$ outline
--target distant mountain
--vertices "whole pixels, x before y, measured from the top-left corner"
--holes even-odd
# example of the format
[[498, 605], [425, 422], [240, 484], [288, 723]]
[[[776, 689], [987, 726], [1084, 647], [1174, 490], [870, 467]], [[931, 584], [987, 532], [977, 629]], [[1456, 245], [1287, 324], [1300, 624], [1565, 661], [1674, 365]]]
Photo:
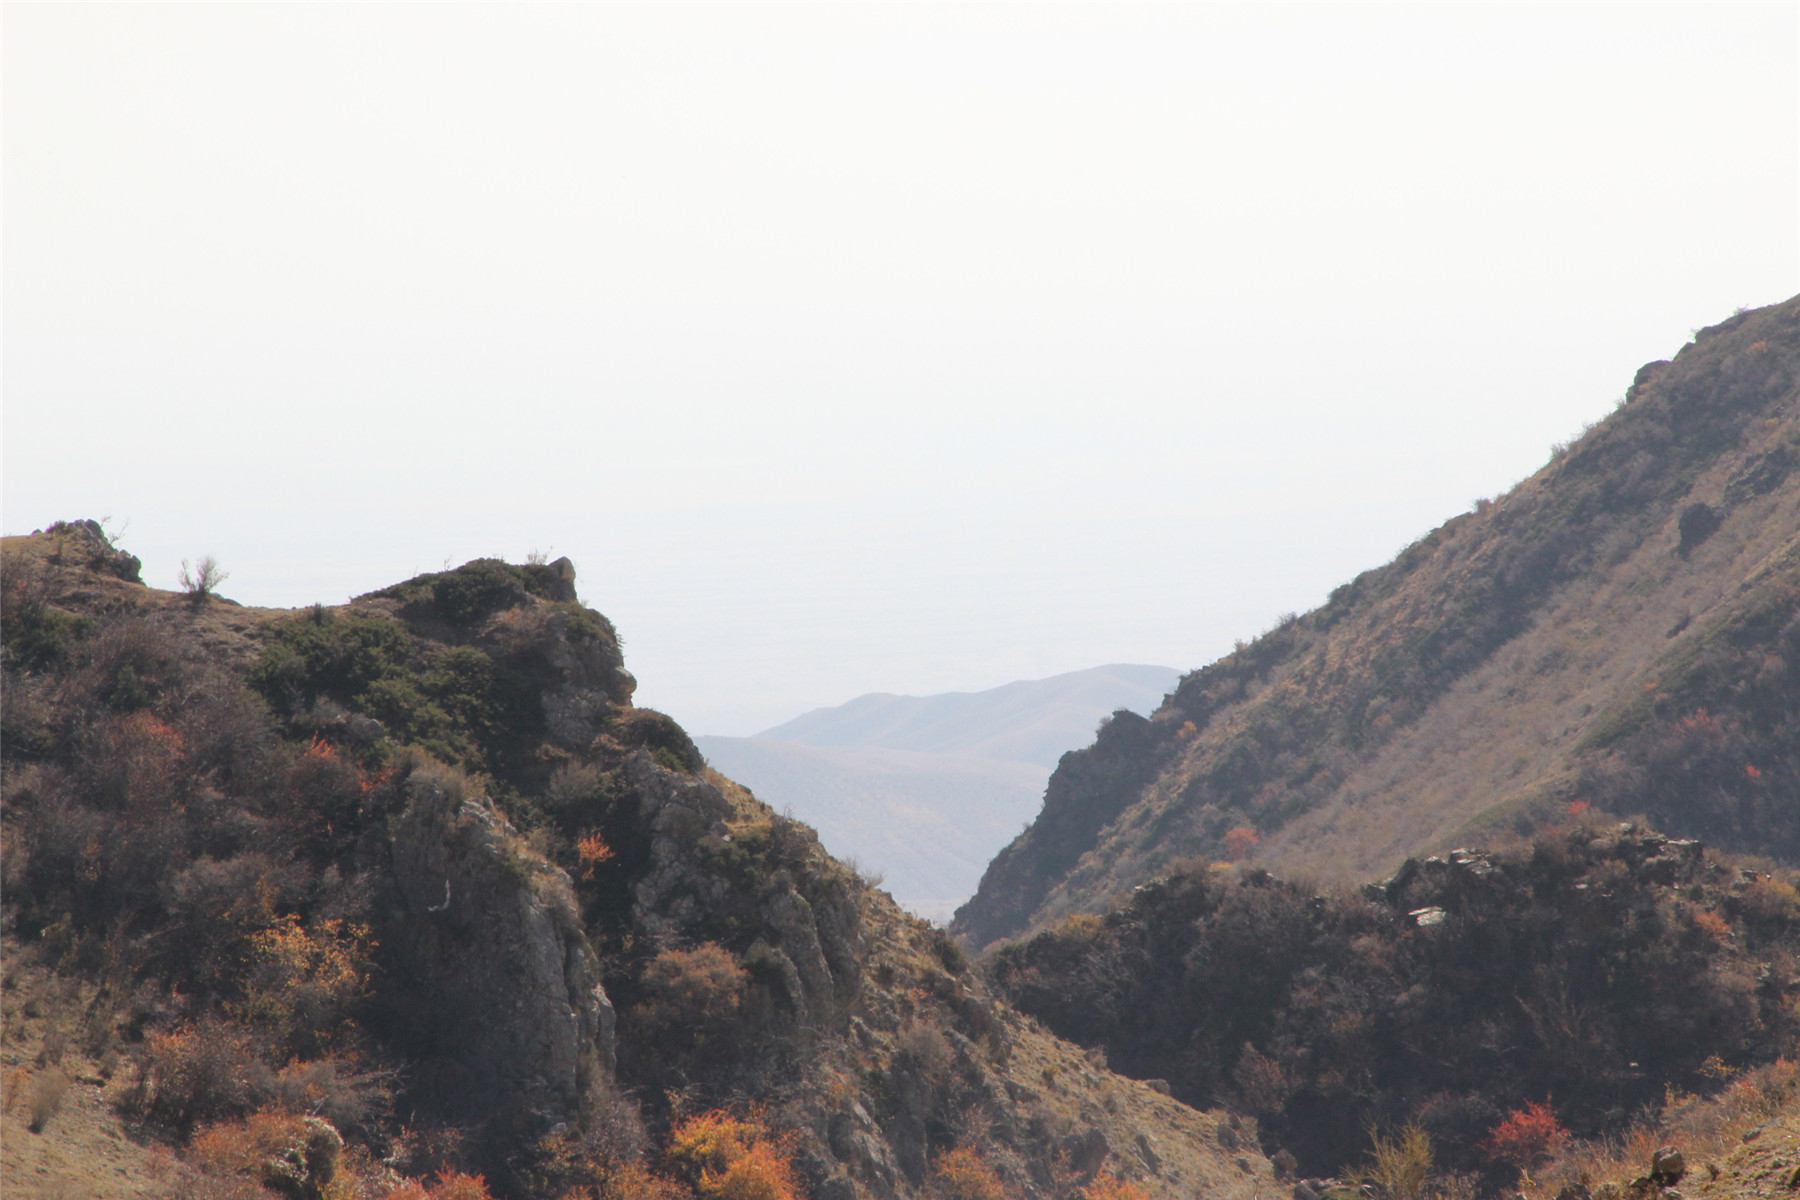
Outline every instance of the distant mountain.
[[869, 694], [832, 708], [817, 709], [751, 738], [702, 736], [694, 741], [715, 768], [752, 788], [761, 799], [815, 826], [827, 848], [885, 876], [885, 885], [900, 903], [925, 917], [943, 919], [972, 894], [986, 863], [1035, 813], [1051, 770], [1063, 754], [1091, 742], [1097, 725], [1115, 711], [1151, 712], [1180, 677], [1173, 668], [1141, 665], [1109, 665], [1036, 680], [1015, 682], [981, 692], [915, 696]]
[[1062, 754], [1090, 743], [1098, 720], [1121, 708], [1141, 713], [1153, 711], [1179, 680], [1179, 670], [1151, 665], [1113, 664], [1036, 680], [1014, 682], [980, 692], [956, 692], [919, 697], [874, 692], [835, 707], [817, 709], [758, 734], [757, 738], [822, 747], [871, 746], [943, 754], [962, 754], [1055, 767]]
[[954, 928], [977, 946], [1046, 926], [1071, 913], [1097, 910], [1183, 861], [1252, 858], [1273, 870], [1337, 878], [1385, 874], [1406, 858], [1522, 833], [1585, 811], [1648, 816], [1667, 832], [1800, 863], [1800, 368], [1800, 297], [1705, 329], [1671, 361], [1643, 366], [1616, 411], [1510, 492], [1446, 522], [1395, 558], [1334, 590], [1329, 602], [1186, 677], [1152, 717], [1120, 716], [1056, 769], [1037, 820], [996, 858]]
[[751, 787], [759, 798], [815, 826], [826, 848], [886, 877], [882, 885], [905, 907], [932, 920], [945, 920], [971, 895], [990, 858], [1028, 822], [1039, 806], [1049, 770], [1036, 764], [868, 747], [813, 747], [758, 738], [697, 737], [694, 741], [714, 768]]

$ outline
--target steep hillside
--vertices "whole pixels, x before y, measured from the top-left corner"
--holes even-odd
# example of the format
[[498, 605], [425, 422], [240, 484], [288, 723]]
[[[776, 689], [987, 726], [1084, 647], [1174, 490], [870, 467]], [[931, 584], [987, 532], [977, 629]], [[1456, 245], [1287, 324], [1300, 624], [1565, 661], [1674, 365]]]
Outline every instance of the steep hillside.
[[224, 1200], [482, 1200], [490, 1194], [578, 1200], [749, 1200], [1250, 1195], [1271, 1185], [1270, 1165], [1253, 1148], [1222, 1149], [1220, 1121], [1107, 1071], [996, 1000], [950, 939], [908, 915], [821, 849], [814, 834], [705, 767], [687, 735], [665, 716], [636, 707], [612, 626], [576, 600], [571, 564], [471, 563], [333, 606], [278, 612], [148, 589], [96, 525], [78, 522], [4, 543], [4, 999], [9, 1056], [5, 1161], [55, 1194], [156, 1194]]
[[1179, 858], [1256, 858], [1272, 867], [1346, 877], [1383, 873], [1408, 855], [1536, 826], [1577, 806], [1647, 815], [1672, 833], [1705, 837], [1718, 845], [1800, 859], [1800, 825], [1790, 814], [1800, 787], [1800, 501], [1800, 299], [1741, 314], [1700, 334], [1671, 361], [1642, 367], [1619, 409], [1508, 494], [1451, 520], [1388, 563], [1339, 588], [1323, 608], [1285, 622], [1222, 660], [1187, 676], [1152, 718], [1115, 717], [1089, 748], [1064, 760], [1049, 783], [1040, 816], [997, 857], [953, 928], [981, 946], [1077, 911], [1099, 911]]
[[696, 743], [710, 763], [753, 788], [762, 799], [816, 827], [827, 848], [884, 875], [887, 889], [912, 912], [944, 921], [974, 892], [984, 867], [1036, 812], [1050, 770], [1064, 753], [1088, 743], [1098, 722], [1120, 708], [1149, 714], [1179, 678], [1175, 670], [1151, 666], [1113, 665], [974, 692], [917, 697], [876, 694], [805, 714], [752, 738], [698, 737]]

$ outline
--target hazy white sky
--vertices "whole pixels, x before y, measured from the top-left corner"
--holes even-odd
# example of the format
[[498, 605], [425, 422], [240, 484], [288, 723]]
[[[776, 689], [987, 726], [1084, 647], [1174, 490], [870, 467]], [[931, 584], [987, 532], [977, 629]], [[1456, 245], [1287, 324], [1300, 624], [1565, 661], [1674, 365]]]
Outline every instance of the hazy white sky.
[[213, 552], [231, 573], [225, 594], [260, 605], [329, 602], [477, 555], [569, 554], [586, 600], [616, 620], [644, 703], [666, 708], [696, 732], [745, 733], [861, 692], [971, 689], [1118, 660], [1196, 667], [1542, 464], [1550, 446], [1611, 409], [1639, 362], [1672, 354], [1696, 327], [1800, 291], [1800, 10], [1795, 5], [1314, 7], [135, 5], [6, 6], [4, 20], [4, 529], [22, 533], [61, 517], [112, 516], [154, 583], [171, 586], [181, 559]]

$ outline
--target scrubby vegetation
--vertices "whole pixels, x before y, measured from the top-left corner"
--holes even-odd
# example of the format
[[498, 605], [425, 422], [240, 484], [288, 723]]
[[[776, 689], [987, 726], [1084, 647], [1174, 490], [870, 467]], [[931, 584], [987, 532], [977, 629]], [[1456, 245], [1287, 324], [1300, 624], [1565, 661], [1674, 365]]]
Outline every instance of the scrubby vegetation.
[[[519, 1160], [517, 1142], [416, 1121], [424, 1097], [409, 1091], [402, 1002], [379, 982], [397, 968], [375, 928], [384, 917], [382, 839], [423, 781], [513, 802], [520, 880], [531, 883], [544, 863], [565, 867], [573, 918], [607, 930], [613, 988], [633, 999], [632, 1024], [667, 1040], [644, 1068], [646, 1083], [694, 1083], [668, 1075], [737, 1042], [748, 1028], [737, 1002], [771, 1004], [737, 956], [708, 941], [690, 950], [630, 951], [627, 882], [644, 868], [645, 838], [618, 807], [621, 763], [637, 748], [686, 773], [702, 766], [685, 735], [662, 715], [631, 708], [612, 629], [579, 604], [557, 568], [482, 562], [389, 589], [390, 607], [322, 608], [262, 621], [235, 671], [206, 644], [205, 614], [127, 592], [84, 612], [68, 606], [63, 564], [38, 545], [8, 556], [5, 575], [6, 918], [13, 949], [95, 985], [78, 1034], [95, 1054], [125, 1052], [135, 1064], [123, 1110], [184, 1146], [208, 1196], [276, 1191], [477, 1200], [489, 1193], [479, 1167], [514, 1192], [535, 1176], [601, 1195], [728, 1195], [733, 1200], [783, 1200], [795, 1194], [779, 1138], [754, 1143], [757, 1167], [788, 1190], [771, 1192], [740, 1170], [721, 1191], [657, 1165], [637, 1111], [596, 1081], [586, 1136], [547, 1138]], [[530, 621], [555, 620], [557, 641], [594, 657], [594, 675], [612, 690], [591, 744], [558, 746], [540, 698], [551, 670]], [[799, 827], [772, 817], [729, 846], [730, 869], [751, 877], [808, 846]], [[33, 1082], [34, 1126], [53, 1119], [63, 1077], [43, 1074]], [[322, 1159], [313, 1117], [352, 1142], [347, 1156]], [[496, 631], [481, 621], [526, 606], [525, 597], [551, 598]], [[291, 1188], [268, 1174], [286, 1154], [295, 1173]]]
[[1410, 861], [1398, 876], [1360, 892], [1317, 891], [1262, 872], [1193, 866], [1139, 889], [1127, 906], [1105, 918], [1081, 916], [994, 955], [990, 970], [1012, 1001], [1064, 1036], [1103, 1049], [1115, 1070], [1168, 1080], [1176, 1095], [1194, 1104], [1226, 1104], [1256, 1114], [1266, 1139], [1296, 1155], [1301, 1171], [1320, 1176], [1352, 1171], [1369, 1144], [1368, 1124], [1397, 1131], [1376, 1139], [1376, 1159], [1389, 1173], [1427, 1138], [1441, 1170], [1500, 1186], [1556, 1157], [1567, 1139], [1620, 1135], [1671, 1089], [1710, 1094], [1735, 1074], [1795, 1052], [1800, 973], [1800, 877], [1737, 868], [1688, 843], [1627, 827], [1576, 826], [1505, 852]]
[[[611, 625], [575, 601], [570, 566], [480, 561], [333, 607], [278, 613], [148, 591], [39, 536], [6, 542], [3, 713], [7, 1026], [106, 1065], [108, 1105], [157, 1151], [162, 1191], [212, 1200], [485, 1200], [488, 1196], [591, 1200], [854, 1200], [858, 1196], [1066, 1200], [1107, 1175], [1123, 1200], [1158, 1167], [1120, 1165], [1132, 1130], [1194, 1129], [1206, 1119], [1092, 1067], [991, 999], [958, 942], [899, 911], [821, 849], [815, 835], [709, 769], [673, 720], [635, 706]], [[65, 1074], [47, 1050], [44, 1063], [0, 1078], [7, 1106], [54, 1136]], [[1222, 1165], [1210, 1139], [1184, 1134], [1164, 1151], [1193, 1180], [1226, 1171], [1222, 1195], [1250, 1194], [1262, 1160]]]

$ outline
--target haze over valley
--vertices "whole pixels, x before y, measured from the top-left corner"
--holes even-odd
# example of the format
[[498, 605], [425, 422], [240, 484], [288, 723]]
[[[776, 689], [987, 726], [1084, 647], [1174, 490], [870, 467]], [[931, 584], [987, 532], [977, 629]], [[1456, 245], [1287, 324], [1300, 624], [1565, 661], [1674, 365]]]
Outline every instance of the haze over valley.
[[1099, 722], [1120, 708], [1146, 715], [1158, 706], [1181, 674], [1170, 667], [1113, 665], [971, 693], [917, 697], [874, 694], [800, 716], [747, 739], [700, 735], [694, 741], [715, 768], [751, 787], [762, 800], [814, 826], [828, 850], [884, 877], [883, 885], [903, 906], [933, 920], [945, 920], [972, 894], [990, 858], [1036, 814], [1049, 773], [1065, 752], [1089, 745]]
[[65, 5], [0, 2], [0, 1193], [57, 1200], [1761, 1200], [1800, 1191], [1800, 16], [1795, 4]]

